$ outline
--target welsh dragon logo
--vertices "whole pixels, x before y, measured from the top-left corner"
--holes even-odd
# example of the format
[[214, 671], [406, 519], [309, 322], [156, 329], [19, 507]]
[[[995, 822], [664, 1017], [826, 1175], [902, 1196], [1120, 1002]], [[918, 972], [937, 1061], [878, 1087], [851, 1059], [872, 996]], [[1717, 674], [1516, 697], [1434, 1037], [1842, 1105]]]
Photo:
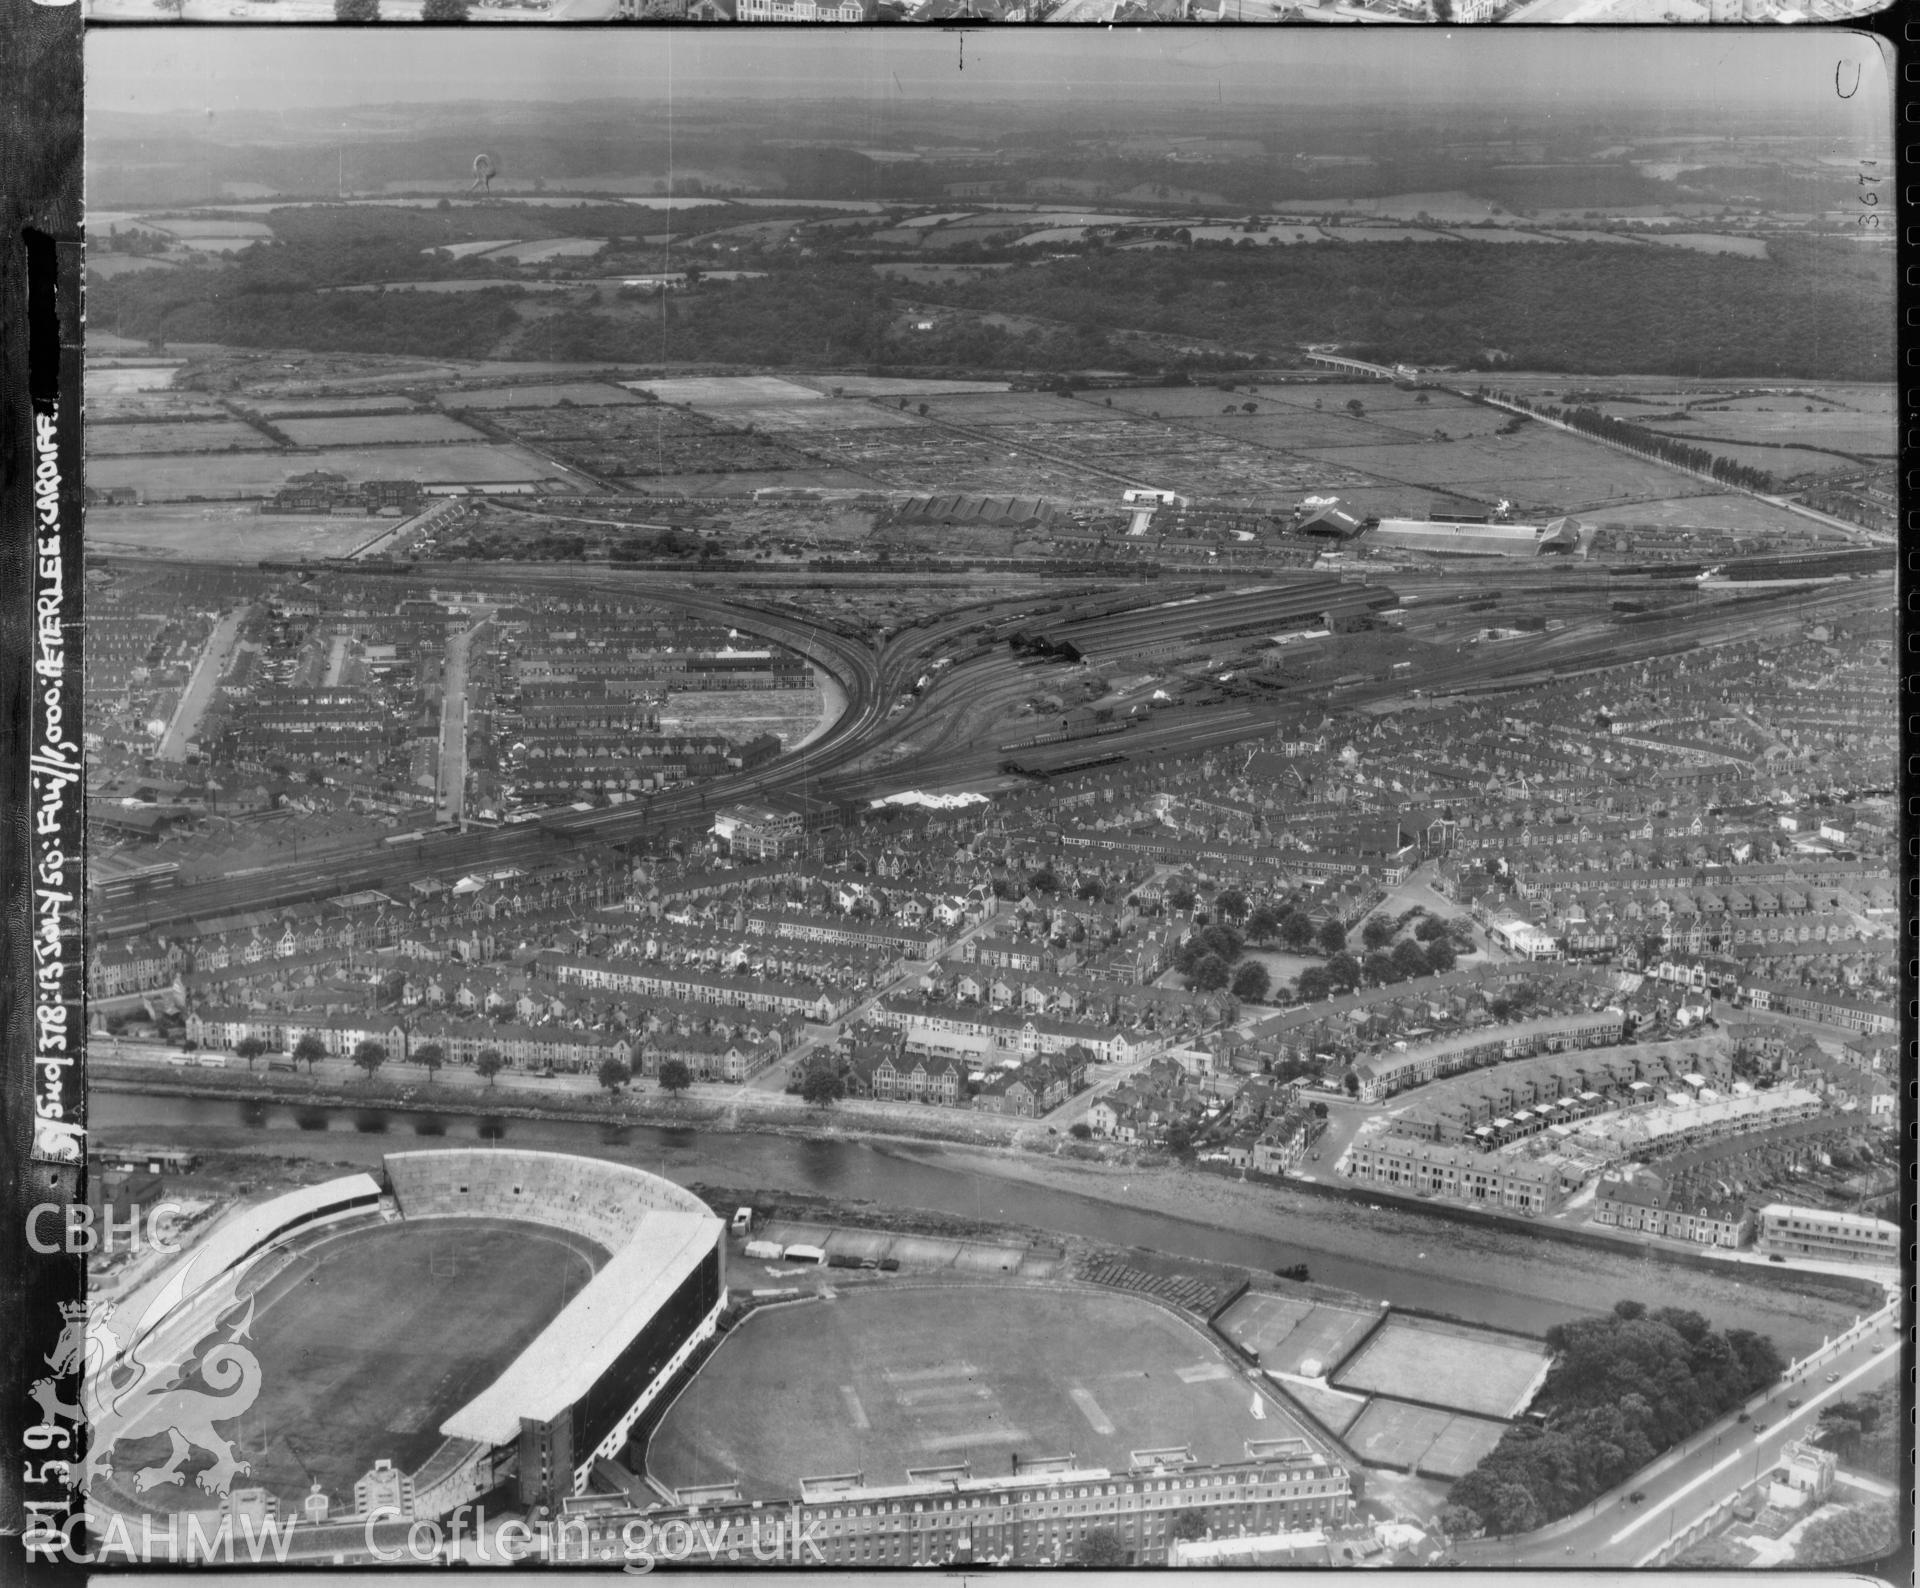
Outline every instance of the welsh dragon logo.
[[99, 1480], [113, 1475], [112, 1456], [117, 1445], [166, 1433], [172, 1446], [168, 1461], [135, 1470], [131, 1484], [136, 1495], [164, 1485], [184, 1486], [183, 1466], [197, 1450], [213, 1457], [212, 1465], [197, 1475], [197, 1486], [208, 1494], [226, 1496], [235, 1478], [252, 1470], [214, 1425], [236, 1418], [253, 1406], [261, 1386], [260, 1362], [246, 1344], [253, 1322], [253, 1300], [224, 1316], [197, 1359], [171, 1367], [156, 1367], [142, 1359], [141, 1352], [151, 1346], [154, 1328], [180, 1301], [174, 1286], [153, 1303], [128, 1346], [123, 1346], [113, 1325], [115, 1304], [99, 1300], [62, 1308], [66, 1326], [46, 1361], [56, 1376], [82, 1372], [79, 1402], [61, 1400], [58, 1377], [42, 1377], [29, 1388], [46, 1421], [64, 1420], [86, 1427], [89, 1449], [77, 1482], [89, 1495]]

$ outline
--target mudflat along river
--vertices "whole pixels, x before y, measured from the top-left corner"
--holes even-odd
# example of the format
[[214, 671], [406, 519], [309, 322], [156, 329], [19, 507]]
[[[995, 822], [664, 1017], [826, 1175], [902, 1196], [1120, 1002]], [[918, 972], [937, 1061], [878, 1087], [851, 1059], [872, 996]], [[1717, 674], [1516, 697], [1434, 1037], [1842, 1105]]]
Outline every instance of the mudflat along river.
[[480, 1141], [608, 1158], [687, 1183], [800, 1193], [885, 1208], [913, 1208], [1263, 1270], [1305, 1262], [1314, 1280], [1373, 1299], [1536, 1334], [1557, 1322], [1608, 1309], [1622, 1297], [1698, 1310], [1715, 1324], [1768, 1334], [1789, 1357], [1806, 1353], [1871, 1306], [1787, 1273], [1739, 1265], [1705, 1272], [1648, 1257], [1548, 1240], [1500, 1223], [1463, 1223], [1400, 1204], [1365, 1205], [1172, 1169], [1135, 1170], [941, 1146], [496, 1116], [171, 1096], [115, 1090], [92, 1094], [90, 1127], [100, 1145], [171, 1146], [203, 1153], [247, 1152], [372, 1168], [384, 1153]]

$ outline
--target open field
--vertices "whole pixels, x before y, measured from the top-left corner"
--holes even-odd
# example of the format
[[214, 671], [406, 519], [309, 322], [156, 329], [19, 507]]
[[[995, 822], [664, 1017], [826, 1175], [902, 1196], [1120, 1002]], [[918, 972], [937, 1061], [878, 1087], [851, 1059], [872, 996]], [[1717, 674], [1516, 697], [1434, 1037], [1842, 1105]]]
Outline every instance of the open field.
[[954, 397], [949, 400], [933, 399], [929, 401], [930, 414], [934, 419], [965, 426], [1018, 425], [1051, 423], [1092, 422], [1113, 417], [1098, 406], [1067, 400], [1049, 394], [1008, 392], [1000, 394], [980, 394]]
[[216, 452], [234, 450], [270, 450], [276, 444], [260, 431], [238, 420], [209, 420], [173, 423], [161, 422], [93, 425], [86, 434], [89, 457], [149, 456], [159, 454]]
[[[1710, 436], [1738, 442], [1799, 443], [1891, 458], [1897, 450], [1897, 435], [1893, 416], [1835, 410], [1805, 412], [1802, 408], [1762, 410], [1737, 407], [1724, 412], [1697, 408], [1686, 421], [1638, 421], [1631, 405], [1619, 405], [1616, 416], [1681, 439]], [[1699, 444], [1721, 451], [1722, 443], [1704, 439]]]
[[1505, 1428], [1502, 1423], [1453, 1415], [1442, 1411], [1376, 1397], [1345, 1433], [1346, 1440], [1365, 1461], [1447, 1477], [1460, 1477], [1497, 1443]]
[[[314, 1479], [339, 1503], [376, 1458], [387, 1457], [404, 1472], [418, 1466], [440, 1445], [439, 1424], [499, 1375], [591, 1276], [594, 1267], [581, 1242], [530, 1226], [497, 1221], [437, 1220], [377, 1227], [302, 1252], [257, 1291], [251, 1339], [263, 1380], [258, 1399], [235, 1433], [241, 1459], [251, 1463], [249, 1481], [279, 1496], [284, 1513], [296, 1509]], [[120, 1445], [114, 1463], [122, 1471], [167, 1457], [168, 1440], [163, 1436]]]
[[1542, 1379], [1550, 1356], [1545, 1344], [1432, 1321], [1393, 1317], [1334, 1375], [1338, 1388], [1399, 1396], [1499, 1418], [1511, 1418], [1523, 1410]]
[[712, 377], [681, 377], [656, 380], [623, 382], [630, 389], [649, 392], [663, 402], [691, 404], [698, 407], [729, 404], [776, 403], [819, 400], [824, 396], [822, 392], [774, 376], [716, 376]]
[[291, 475], [318, 469], [337, 473], [350, 480], [411, 479], [430, 484], [492, 484], [560, 478], [562, 470], [522, 449], [511, 445], [474, 444], [458, 446], [400, 446], [193, 457], [148, 458], [120, 457], [99, 459], [89, 466], [87, 483], [98, 486], [130, 485], [151, 500], [265, 496], [279, 489]]
[[1659, 245], [1677, 247], [1699, 252], [1721, 254], [1732, 254], [1754, 259], [1768, 258], [1767, 243], [1762, 239], [1712, 233], [1654, 233], [1647, 235], [1646, 240]]
[[1639, 498], [1672, 494], [1677, 484], [1689, 478], [1673, 469], [1557, 432], [1549, 434], [1536, 429], [1530, 433], [1457, 442], [1435, 442], [1308, 449], [1312, 457], [1410, 485], [1453, 488], [1489, 498], [1510, 498], [1518, 506], [1550, 511], [1584, 510], [1616, 497]]
[[843, 1294], [833, 1301], [756, 1314], [732, 1333], [665, 1417], [647, 1452], [649, 1474], [671, 1487], [735, 1478], [750, 1499], [791, 1495], [802, 1476], [862, 1472], [870, 1484], [903, 1482], [908, 1469], [970, 1461], [978, 1473], [1004, 1472], [1012, 1456], [1072, 1455], [1083, 1464], [1125, 1469], [1134, 1450], [1188, 1444], [1201, 1462], [1244, 1458], [1245, 1440], [1300, 1435], [1277, 1401], [1255, 1393], [1194, 1327], [1135, 1297], [1008, 1287], [944, 1285]]
[[89, 277], [103, 279], [132, 274], [144, 270], [179, 268], [179, 261], [165, 257], [89, 252], [86, 266]]
[[1736, 494], [1707, 494], [1637, 501], [1581, 510], [1582, 522], [1732, 530], [1758, 533], [1769, 532], [1819, 536], [1830, 533], [1813, 521], [1754, 498]]
[[84, 379], [87, 395], [90, 400], [103, 396], [171, 389], [184, 360], [157, 361], [150, 363], [113, 363], [90, 360], [84, 365]]
[[278, 426], [302, 448], [343, 447], [409, 443], [477, 442], [485, 439], [479, 432], [443, 414], [429, 413], [285, 419]]
[[486, 255], [489, 260], [509, 261], [524, 264], [539, 263], [558, 258], [587, 257], [601, 252], [608, 245], [605, 238], [553, 238], [529, 242], [510, 244]]
[[1331, 1373], [1378, 1318], [1376, 1310], [1317, 1301], [1308, 1295], [1254, 1291], [1238, 1299], [1218, 1321], [1217, 1326], [1231, 1339], [1257, 1353], [1263, 1369], [1309, 1377], [1323, 1377]]
[[443, 408], [483, 410], [550, 407], [564, 402], [580, 406], [639, 405], [643, 399], [622, 387], [603, 382], [579, 381], [532, 385], [519, 385], [472, 391], [445, 391], [438, 394], [438, 400]]
[[829, 375], [797, 377], [800, 383], [829, 394], [838, 391], [850, 398], [889, 397], [931, 398], [936, 396], [1002, 392], [1007, 389], [1007, 382], [942, 380], [835, 374]]
[[805, 690], [675, 691], [660, 712], [663, 730], [695, 733], [718, 732], [740, 742], [766, 732], [777, 734], [788, 749], [820, 726], [823, 699], [818, 691]]
[[409, 398], [395, 395], [391, 396], [333, 397], [319, 397], [300, 399], [273, 399], [259, 405], [259, 411], [269, 418], [296, 417], [305, 414], [396, 414], [416, 412], [419, 405]]
[[140, 554], [200, 561], [250, 561], [278, 557], [319, 558], [343, 556], [396, 521], [391, 518], [260, 514], [251, 504], [174, 503], [134, 507], [93, 507], [87, 511], [87, 546], [91, 553]]

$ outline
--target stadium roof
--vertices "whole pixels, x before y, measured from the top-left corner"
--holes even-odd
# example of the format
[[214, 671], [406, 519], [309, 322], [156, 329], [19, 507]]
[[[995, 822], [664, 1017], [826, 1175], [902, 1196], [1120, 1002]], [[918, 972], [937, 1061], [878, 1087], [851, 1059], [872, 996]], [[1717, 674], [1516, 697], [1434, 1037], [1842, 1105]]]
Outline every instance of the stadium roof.
[[333, 1209], [355, 1202], [377, 1203], [382, 1189], [367, 1173], [355, 1173], [236, 1208], [215, 1223], [178, 1263], [172, 1264], [128, 1298], [118, 1310], [121, 1316], [136, 1320], [136, 1338], [156, 1326], [183, 1303], [202, 1291], [277, 1233]]
[[633, 1234], [566, 1308], [528, 1345], [499, 1378], [441, 1425], [440, 1434], [500, 1446], [518, 1438], [522, 1418], [551, 1422], [582, 1398], [609, 1368], [649, 1318], [660, 1309], [715, 1246], [722, 1222], [711, 1214], [651, 1211], [643, 1215]]

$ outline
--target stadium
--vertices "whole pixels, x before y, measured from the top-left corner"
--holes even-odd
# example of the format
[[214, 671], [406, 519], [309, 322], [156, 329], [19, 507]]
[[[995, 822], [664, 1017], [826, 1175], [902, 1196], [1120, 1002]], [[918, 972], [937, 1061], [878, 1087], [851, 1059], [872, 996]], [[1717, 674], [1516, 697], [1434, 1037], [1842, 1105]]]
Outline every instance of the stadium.
[[358, 1173], [236, 1208], [180, 1258], [117, 1306], [97, 1308], [87, 1331], [94, 1466], [89, 1498], [105, 1508], [138, 1513], [208, 1505], [244, 1478], [287, 1509], [324, 1494], [336, 1512], [363, 1510], [363, 1479], [384, 1462], [412, 1515], [434, 1518], [505, 1485], [517, 1505], [552, 1508], [585, 1491], [598, 1463], [619, 1459], [634, 1428], [716, 1330], [726, 1299], [724, 1224], [701, 1201], [668, 1180], [619, 1164], [561, 1154], [480, 1148], [388, 1154], [380, 1178]]

